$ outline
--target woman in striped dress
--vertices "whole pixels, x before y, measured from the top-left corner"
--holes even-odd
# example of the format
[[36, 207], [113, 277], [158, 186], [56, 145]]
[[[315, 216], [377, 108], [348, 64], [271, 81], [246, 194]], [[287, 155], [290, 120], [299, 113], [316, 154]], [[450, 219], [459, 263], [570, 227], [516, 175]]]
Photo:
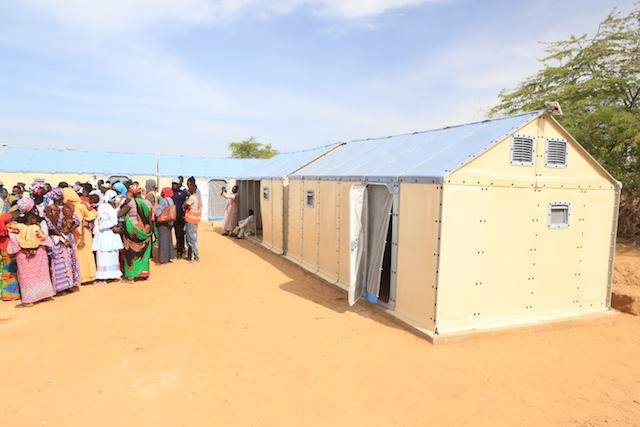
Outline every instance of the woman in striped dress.
[[51, 274], [54, 286], [57, 292], [61, 292], [70, 290], [73, 291], [79, 290], [80, 280], [80, 273], [76, 250], [76, 245], [73, 230], [80, 225], [80, 221], [74, 214], [73, 206], [63, 203], [63, 193], [61, 188], [54, 188], [46, 195], [50, 203], [45, 209], [45, 218], [49, 231], [50, 236], [53, 241], [53, 245], [50, 249], [51, 261]]

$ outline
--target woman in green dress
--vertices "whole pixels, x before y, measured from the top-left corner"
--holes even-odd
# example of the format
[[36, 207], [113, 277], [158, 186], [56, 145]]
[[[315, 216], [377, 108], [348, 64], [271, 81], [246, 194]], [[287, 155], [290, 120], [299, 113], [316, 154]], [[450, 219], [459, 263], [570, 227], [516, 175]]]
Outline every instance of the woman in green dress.
[[133, 184], [129, 187], [128, 194], [128, 198], [124, 205], [120, 208], [120, 216], [124, 216], [123, 237], [123, 273], [125, 280], [143, 280], [148, 278], [150, 274], [150, 261], [152, 242], [152, 227], [151, 220], [152, 208], [149, 202], [141, 197], [141, 191], [137, 185]]

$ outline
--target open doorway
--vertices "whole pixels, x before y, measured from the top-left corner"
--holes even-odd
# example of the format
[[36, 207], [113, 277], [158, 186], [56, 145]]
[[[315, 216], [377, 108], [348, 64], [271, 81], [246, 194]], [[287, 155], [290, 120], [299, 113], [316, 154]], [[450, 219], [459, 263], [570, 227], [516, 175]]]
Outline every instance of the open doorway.
[[260, 181], [254, 180], [243, 180], [237, 182], [240, 200], [239, 209], [239, 221], [249, 216], [251, 211], [253, 213], [255, 220], [255, 229], [251, 231], [251, 235], [261, 241], [263, 232], [262, 227], [262, 219], [260, 205], [260, 199], [262, 195], [260, 189]]
[[[378, 300], [386, 304], [389, 303], [391, 295], [391, 281], [392, 275], [391, 273], [392, 259], [393, 225], [391, 219], [388, 223], [385, 243], [384, 248], [382, 265], [380, 282]], [[393, 217], [393, 205], [390, 212], [390, 219]]]
[[386, 185], [368, 184], [354, 186], [350, 193], [350, 204], [351, 267], [352, 271], [349, 289], [349, 303], [353, 305], [360, 297], [365, 296], [370, 302], [393, 306], [394, 285], [393, 274], [393, 242], [395, 238], [392, 218], [393, 214], [393, 195]]

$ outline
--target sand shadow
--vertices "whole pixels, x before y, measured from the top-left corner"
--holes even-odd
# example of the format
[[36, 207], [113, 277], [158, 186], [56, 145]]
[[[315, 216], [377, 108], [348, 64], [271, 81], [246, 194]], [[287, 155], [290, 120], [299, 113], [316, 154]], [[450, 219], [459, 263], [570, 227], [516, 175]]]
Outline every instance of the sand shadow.
[[619, 293], [613, 292], [611, 302], [611, 306], [616, 310], [636, 316], [640, 315], [636, 306], [636, 299], [628, 295]]
[[[315, 275], [283, 257], [272, 252], [255, 241], [224, 236], [237, 245], [259, 257], [276, 268], [291, 280], [278, 286], [281, 290], [320, 305], [339, 314], [354, 313], [388, 327], [406, 331], [422, 338], [425, 337], [409, 326], [384, 311], [379, 307], [362, 300], [353, 306], [348, 306], [347, 295], [345, 291]], [[222, 234], [223, 228], [219, 227], [212, 227], [211, 231]]]

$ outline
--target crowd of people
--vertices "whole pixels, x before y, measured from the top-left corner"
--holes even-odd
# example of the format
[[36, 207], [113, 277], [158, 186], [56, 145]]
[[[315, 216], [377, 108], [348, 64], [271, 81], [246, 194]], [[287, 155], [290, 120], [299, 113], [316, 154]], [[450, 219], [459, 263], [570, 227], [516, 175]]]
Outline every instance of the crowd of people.
[[81, 285], [99, 282], [106, 283], [123, 280], [132, 282], [149, 278], [151, 260], [159, 265], [185, 258], [189, 261], [200, 262], [197, 235], [202, 209], [202, 199], [194, 178], [190, 177], [185, 188], [183, 176], [172, 180], [171, 188], [163, 188], [158, 195], [156, 180], [148, 179], [143, 187], [136, 181], [114, 182], [76, 183], [72, 186], [62, 181], [56, 187], [44, 182], [35, 182], [29, 186], [21, 182], [12, 187], [11, 194], [0, 181], [0, 291], [2, 300], [8, 301], [21, 299], [22, 306], [30, 306], [37, 302], [50, 299], [55, 295], [79, 291]]

